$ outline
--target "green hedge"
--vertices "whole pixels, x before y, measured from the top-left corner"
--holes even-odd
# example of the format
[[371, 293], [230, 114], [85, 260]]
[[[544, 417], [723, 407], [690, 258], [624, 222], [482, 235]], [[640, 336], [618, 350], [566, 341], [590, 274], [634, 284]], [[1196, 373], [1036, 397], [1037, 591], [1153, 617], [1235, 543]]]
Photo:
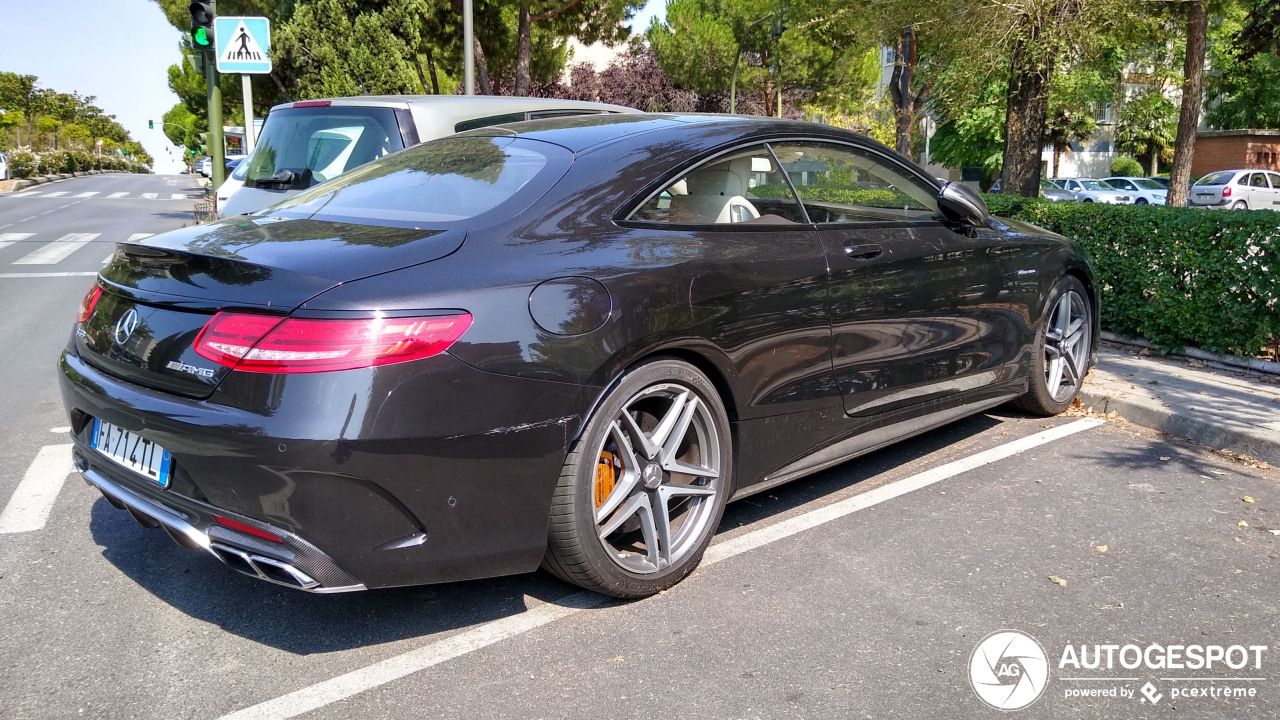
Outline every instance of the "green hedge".
[[[903, 202], [915, 204], [909, 197], [902, 193], [887, 189], [856, 189], [819, 185], [801, 185], [796, 188], [803, 199], [838, 204], [871, 207], [900, 207]], [[791, 198], [791, 191], [786, 185], [758, 185], [749, 191], [752, 195], [762, 198]]]
[[1264, 210], [1226, 212], [1166, 207], [1046, 201], [1006, 195], [985, 195], [986, 202], [994, 215], [1030, 222], [1081, 242], [1092, 257], [1100, 286], [1102, 327], [1114, 332], [1141, 335], [1168, 349], [1189, 346], [1252, 357], [1280, 342], [1280, 279], [1275, 266], [1280, 248], [1280, 212]]

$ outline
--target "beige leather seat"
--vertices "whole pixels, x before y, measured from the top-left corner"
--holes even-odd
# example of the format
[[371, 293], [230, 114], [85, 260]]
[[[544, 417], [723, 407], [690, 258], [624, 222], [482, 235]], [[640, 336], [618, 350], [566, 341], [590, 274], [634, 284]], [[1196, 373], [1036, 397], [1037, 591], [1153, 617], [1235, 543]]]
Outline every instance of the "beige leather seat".
[[701, 169], [689, 174], [683, 182], [687, 194], [672, 194], [669, 221], [679, 223], [723, 223], [742, 222], [759, 217], [759, 213], [744, 196], [746, 189], [744, 182], [739, 176], [727, 170], [711, 169]]

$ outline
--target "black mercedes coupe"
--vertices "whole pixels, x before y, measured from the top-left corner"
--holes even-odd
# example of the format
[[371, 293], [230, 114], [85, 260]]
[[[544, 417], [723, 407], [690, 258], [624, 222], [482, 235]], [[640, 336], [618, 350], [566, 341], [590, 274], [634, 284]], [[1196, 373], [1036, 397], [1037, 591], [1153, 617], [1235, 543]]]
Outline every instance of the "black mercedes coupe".
[[400, 151], [261, 212], [121, 245], [85, 298], [60, 365], [62, 394], [71, 419], [76, 467], [113, 505], [245, 574], [313, 592], [338, 592], [547, 570], [572, 583], [610, 595], [638, 598], [671, 586], [694, 569], [713, 536], [727, 502], [815, 472], [961, 417], [1010, 401], [1031, 414], [1057, 414], [1072, 401], [1092, 360], [1098, 296], [1089, 261], [1078, 244], [1035, 227], [991, 217], [980, 197], [959, 183], [938, 184], [913, 164], [865, 137], [816, 124], [727, 116], [629, 115], [563, 118], [485, 128]]

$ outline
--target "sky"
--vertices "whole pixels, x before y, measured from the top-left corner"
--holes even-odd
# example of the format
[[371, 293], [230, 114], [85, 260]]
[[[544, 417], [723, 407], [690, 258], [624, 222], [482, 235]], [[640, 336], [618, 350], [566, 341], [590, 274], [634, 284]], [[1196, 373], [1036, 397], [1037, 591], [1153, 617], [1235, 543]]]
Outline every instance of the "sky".
[[[181, 167], [179, 154], [161, 131], [161, 116], [179, 100], [167, 86], [167, 67], [181, 61], [179, 43], [183, 34], [168, 23], [158, 5], [150, 0], [0, 0], [0, 70], [39, 77], [38, 86], [64, 92], [96, 97], [96, 104], [119, 121], [153, 156], [157, 173], [176, 173]], [[631, 27], [639, 33], [649, 26], [651, 16], [664, 17], [666, 0], [652, 0], [632, 21]], [[148, 120], [154, 121], [155, 129], [147, 130]], [[77, 34], [90, 40], [78, 41]]]

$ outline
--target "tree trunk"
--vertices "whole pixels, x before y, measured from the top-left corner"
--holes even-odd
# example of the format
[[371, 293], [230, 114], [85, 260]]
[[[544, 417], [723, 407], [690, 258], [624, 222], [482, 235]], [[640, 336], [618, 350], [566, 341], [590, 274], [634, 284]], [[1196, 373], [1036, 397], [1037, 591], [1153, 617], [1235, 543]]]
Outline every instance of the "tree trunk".
[[1061, 152], [1061, 145], [1055, 142], [1054, 147], [1052, 177], [1058, 177], [1059, 173]]
[[1150, 174], [1148, 175], [1153, 177], [1158, 174], [1158, 168], [1159, 154], [1160, 153], [1153, 151], [1151, 159]]
[[1201, 0], [1191, 0], [1188, 4], [1187, 39], [1181, 107], [1169, 188], [1166, 203], [1171, 206], [1184, 207], [1190, 184], [1192, 163], [1201, 102], [1207, 26], [1207, 20], [1205, 8]]
[[488, 71], [484, 53], [481, 44], [477, 37], [474, 41], [475, 71], [476, 77], [481, 95], [493, 95], [493, 83]]
[[907, 27], [899, 31], [898, 41], [895, 50], [895, 62], [889, 85], [891, 96], [895, 111], [895, 148], [900, 154], [911, 156], [912, 135], [915, 105], [910, 92], [910, 78], [914, 65], [914, 34], [908, 36]]
[[421, 65], [422, 64], [415, 53], [414, 61], [414, 65], [424, 94], [430, 94], [430, 90], [428, 89], [425, 74]]
[[440, 94], [438, 76], [432, 52], [430, 46], [426, 46], [426, 53], [429, 75], [430, 73], [432, 92], [437, 95]]
[[[1053, 71], [1055, 52], [1042, 41], [1040, 26], [1030, 26], [1026, 36], [1019, 38], [1013, 49], [1008, 93], [1002, 175], [1002, 193], [1036, 198], [1039, 192], [1040, 159], [1044, 141], [1044, 131], [1047, 112], [1049, 82]], [[1024, 17], [1023, 24], [1031, 24], [1030, 18]], [[1055, 6], [1055, 16], [1061, 10]]]
[[293, 99], [276, 72], [269, 73], [269, 77], [273, 80], [286, 102], [293, 102]]
[[523, 0], [520, 5], [517, 38], [517, 49], [514, 96], [528, 96], [531, 83], [530, 71], [532, 50], [531, 41], [530, 0]]

